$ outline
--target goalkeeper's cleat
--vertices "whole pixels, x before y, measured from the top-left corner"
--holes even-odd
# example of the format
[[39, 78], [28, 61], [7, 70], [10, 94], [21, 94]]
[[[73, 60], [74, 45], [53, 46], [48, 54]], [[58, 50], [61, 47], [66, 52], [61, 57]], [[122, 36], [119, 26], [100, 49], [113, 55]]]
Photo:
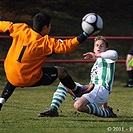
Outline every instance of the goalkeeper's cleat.
[[74, 92], [72, 93], [74, 93], [76, 97], [81, 97], [83, 94], [88, 93], [92, 91], [94, 87], [94, 84], [89, 84], [87, 85], [77, 86], [77, 90]]
[[74, 93], [76, 97], [80, 97], [84, 94], [83, 87], [81, 86], [77, 86], [77, 90], [72, 93]]
[[73, 100], [76, 98], [76, 97], [73, 91], [67, 88], [68, 92], [71, 96]]
[[107, 106], [106, 110], [108, 110], [109, 114], [108, 118], [109, 117], [112, 118], [117, 118], [117, 116], [113, 111], [113, 109], [109, 106]]
[[45, 111], [39, 114], [38, 113], [38, 117], [58, 117], [59, 116], [58, 111], [53, 110], [55, 109], [50, 108]]

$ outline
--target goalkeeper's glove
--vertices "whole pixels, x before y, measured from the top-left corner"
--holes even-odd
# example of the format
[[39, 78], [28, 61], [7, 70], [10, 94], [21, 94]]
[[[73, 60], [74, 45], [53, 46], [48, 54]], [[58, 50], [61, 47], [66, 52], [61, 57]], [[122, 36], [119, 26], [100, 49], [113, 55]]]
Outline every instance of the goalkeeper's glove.
[[84, 32], [78, 36], [77, 39], [79, 43], [81, 43], [85, 41], [90, 35], [85, 32]]

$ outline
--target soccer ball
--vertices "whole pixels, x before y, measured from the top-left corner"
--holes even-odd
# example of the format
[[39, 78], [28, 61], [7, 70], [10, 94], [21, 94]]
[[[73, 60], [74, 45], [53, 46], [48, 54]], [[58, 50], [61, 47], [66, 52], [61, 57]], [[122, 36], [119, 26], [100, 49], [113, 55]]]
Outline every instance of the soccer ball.
[[94, 13], [89, 13], [85, 15], [82, 19], [81, 28], [82, 26], [83, 31], [87, 33], [88, 34], [95, 35], [99, 33], [103, 27], [103, 20], [98, 14]]

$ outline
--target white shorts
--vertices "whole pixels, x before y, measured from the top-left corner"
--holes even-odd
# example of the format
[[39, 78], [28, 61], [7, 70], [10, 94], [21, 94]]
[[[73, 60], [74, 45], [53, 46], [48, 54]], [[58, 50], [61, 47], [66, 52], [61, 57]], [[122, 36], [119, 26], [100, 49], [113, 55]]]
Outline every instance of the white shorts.
[[100, 106], [108, 101], [108, 98], [109, 92], [105, 87], [97, 85], [95, 85], [94, 89], [89, 93], [83, 94], [83, 95], [90, 103], [94, 103], [98, 105], [96, 106]]

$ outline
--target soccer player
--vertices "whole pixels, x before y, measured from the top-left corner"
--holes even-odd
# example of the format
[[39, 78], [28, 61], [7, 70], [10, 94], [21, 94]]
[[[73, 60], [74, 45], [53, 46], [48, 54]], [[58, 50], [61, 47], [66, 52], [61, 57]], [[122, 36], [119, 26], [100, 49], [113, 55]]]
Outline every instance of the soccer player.
[[128, 79], [127, 84], [123, 87], [133, 87], [133, 43], [127, 55], [126, 60], [126, 69], [128, 77]]
[[77, 37], [72, 38], [74, 39], [59, 40], [49, 37], [48, 35], [50, 31], [51, 27], [51, 18], [48, 14], [39, 13], [34, 16], [33, 21], [33, 30], [31, 27], [24, 23], [15, 23], [8, 21], [0, 21], [0, 32], [3, 32], [8, 34], [13, 39], [12, 44], [7, 54], [6, 58], [4, 62], [4, 67], [7, 79], [7, 83], [4, 88], [0, 98], [0, 111], [4, 104], [12, 94], [14, 91], [16, 87], [33, 87], [43, 85], [49, 85], [51, 84], [58, 78], [63, 85], [69, 88], [74, 91], [78, 90], [76, 85], [71, 77], [65, 68], [57, 66], [58, 67], [43, 67], [44, 64], [46, 60], [50, 55], [55, 54], [61, 54], [68, 53], [73, 51], [83, 42], [88, 38], [88, 34], [84, 32]]
[[[73, 92], [60, 83], [58, 86], [56, 91], [53, 96], [50, 108], [47, 110], [37, 115], [40, 117], [44, 117], [48, 116], [50, 117], [59, 116], [58, 111], [58, 109], [63, 101], [65, 100], [67, 92], [68, 92], [72, 95], [77, 97], [73, 99], [75, 99], [76, 100], [74, 104], [74, 108], [78, 111], [87, 113], [102, 117], [117, 117], [115, 113], [113, 111], [111, 107], [107, 106], [108, 99], [108, 95], [111, 93], [112, 89], [113, 82], [114, 78], [115, 66], [115, 61], [116, 61], [118, 57], [118, 53], [114, 50], [108, 50], [108, 41], [102, 36], [97, 36], [94, 40], [94, 52], [88, 52], [85, 54], [84, 55], [84, 59], [92, 59], [96, 60], [91, 70], [90, 79], [90, 83], [86, 85], [82, 85], [78, 83], [76, 83], [80, 90], [76, 95], [72, 93]], [[101, 105], [102, 107], [102, 108], [100, 107]]]

